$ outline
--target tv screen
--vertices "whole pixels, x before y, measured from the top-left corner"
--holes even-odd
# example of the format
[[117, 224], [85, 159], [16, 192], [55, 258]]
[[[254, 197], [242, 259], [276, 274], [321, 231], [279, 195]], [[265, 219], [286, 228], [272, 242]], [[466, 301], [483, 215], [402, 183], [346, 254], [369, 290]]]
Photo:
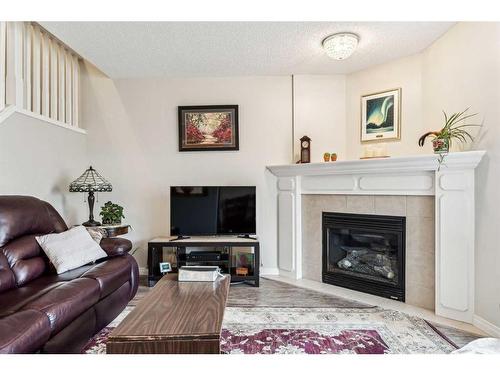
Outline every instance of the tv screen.
[[189, 236], [194, 235], [243, 235], [256, 233], [256, 190], [254, 186], [171, 186], [171, 207], [170, 211], [171, 235]]

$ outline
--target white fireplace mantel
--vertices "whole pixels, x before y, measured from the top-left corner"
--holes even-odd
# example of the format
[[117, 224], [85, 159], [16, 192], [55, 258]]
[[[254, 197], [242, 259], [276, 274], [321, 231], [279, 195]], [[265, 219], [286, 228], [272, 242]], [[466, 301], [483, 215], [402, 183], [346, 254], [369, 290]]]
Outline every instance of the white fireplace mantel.
[[467, 151], [448, 154], [440, 168], [437, 155], [427, 155], [390, 158], [272, 166], [266, 168], [277, 177], [278, 199], [278, 264], [281, 275], [297, 279], [302, 278], [302, 217], [301, 203], [303, 194], [385, 195], [435, 195], [435, 247], [436, 261], [435, 280], [436, 290], [435, 313], [441, 316], [471, 323], [474, 315], [474, 219], [475, 210], [474, 197], [474, 170], [485, 155], [485, 151]]

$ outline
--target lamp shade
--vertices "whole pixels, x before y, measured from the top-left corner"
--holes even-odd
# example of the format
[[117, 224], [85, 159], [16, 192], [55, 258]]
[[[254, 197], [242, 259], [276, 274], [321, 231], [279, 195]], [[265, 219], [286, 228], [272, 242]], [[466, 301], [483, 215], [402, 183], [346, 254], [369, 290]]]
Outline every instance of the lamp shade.
[[112, 192], [112, 185], [105, 179], [91, 166], [83, 173], [83, 174], [70, 184], [69, 189], [70, 192]]

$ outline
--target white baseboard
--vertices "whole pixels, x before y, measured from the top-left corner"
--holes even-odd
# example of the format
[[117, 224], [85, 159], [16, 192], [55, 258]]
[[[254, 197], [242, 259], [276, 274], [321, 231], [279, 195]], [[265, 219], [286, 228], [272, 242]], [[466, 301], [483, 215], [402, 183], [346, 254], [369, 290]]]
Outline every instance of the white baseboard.
[[260, 270], [260, 274], [261, 276], [270, 275], [279, 275], [279, 269], [277, 268], [265, 267], [261, 267]]
[[494, 337], [500, 338], [500, 327], [499, 327], [488, 321], [476, 315], [474, 315], [473, 320], [473, 325], [480, 329], [486, 333]]
[[144, 267], [139, 267], [139, 275], [144, 276], [144, 275], [148, 275], [148, 268]]

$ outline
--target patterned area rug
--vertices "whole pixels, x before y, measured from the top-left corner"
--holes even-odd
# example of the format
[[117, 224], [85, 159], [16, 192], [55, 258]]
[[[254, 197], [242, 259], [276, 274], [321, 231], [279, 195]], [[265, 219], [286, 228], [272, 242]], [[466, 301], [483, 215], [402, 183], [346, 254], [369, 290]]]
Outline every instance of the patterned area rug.
[[357, 354], [448, 353], [457, 349], [425, 320], [396, 311], [379, 308], [269, 308], [265, 307], [247, 308], [234, 308], [228, 307], [225, 313], [221, 343], [222, 351], [229, 353], [306, 353], [311, 354], [350, 353]]
[[[449, 353], [457, 348], [434, 327], [424, 320], [397, 311], [384, 309], [378, 307], [368, 308], [288, 308], [266, 307], [227, 307], [225, 312], [221, 342], [223, 352], [231, 354], [287, 354], [296, 353], [319, 354], [347, 353], [356, 354], [395, 354], [410, 353], [427, 354], [431, 353], [438, 354]], [[85, 353], [93, 354], [106, 353], [105, 345], [108, 335], [130, 310], [128, 307], [112, 324], [104, 329], [89, 342], [84, 350]]]

